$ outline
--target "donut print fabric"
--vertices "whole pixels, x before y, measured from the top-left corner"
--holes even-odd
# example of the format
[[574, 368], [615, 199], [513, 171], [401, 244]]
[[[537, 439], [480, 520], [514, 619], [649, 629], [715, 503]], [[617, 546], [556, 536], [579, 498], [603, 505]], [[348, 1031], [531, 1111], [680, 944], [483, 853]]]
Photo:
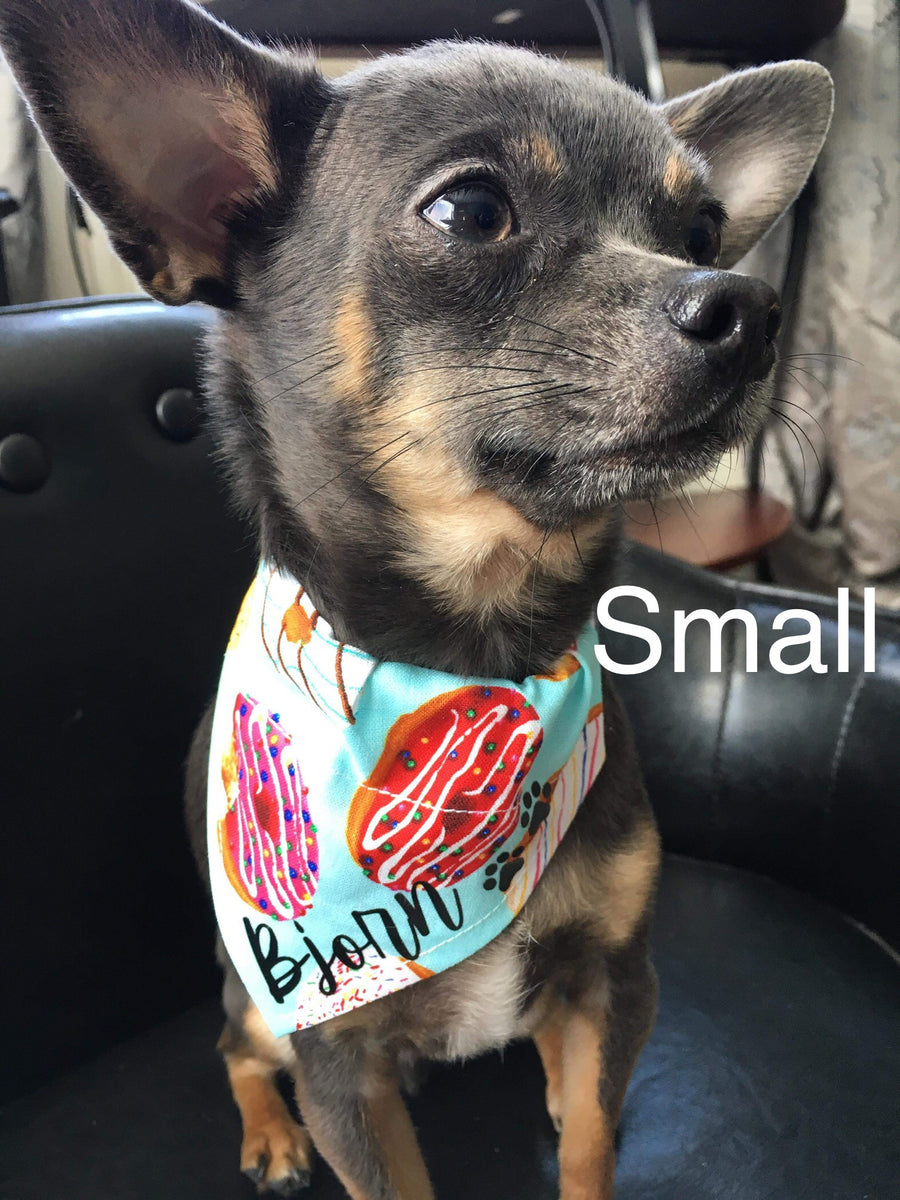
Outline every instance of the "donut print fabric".
[[207, 823], [210, 880], [219, 930], [229, 957], [274, 1037], [339, 1017], [460, 963], [501, 934], [526, 902], [600, 772], [603, 760], [602, 682], [593, 627], [587, 626], [549, 671], [518, 681], [464, 678], [402, 663], [379, 661], [338, 639], [304, 587], [290, 575], [263, 563], [241, 609], [225, 654], [210, 735]]
[[324, 991], [322, 976], [314, 974], [304, 980], [297, 997], [298, 1028], [304, 1028], [352, 1011], [385, 995], [431, 976], [432, 972], [416, 964], [393, 956], [370, 963], [364, 963], [355, 968], [338, 962], [332, 969], [331, 987]]
[[489, 875], [497, 871], [501, 888], [511, 912], [517, 914], [535, 887], [573, 819], [590, 782], [597, 776], [605, 756], [603, 706], [601, 702], [592, 709], [572, 754], [562, 769], [554, 774], [543, 786], [535, 781], [521, 800], [528, 827], [525, 835], [508, 860], [499, 855], [497, 867], [487, 867]]
[[441, 888], [458, 882], [482, 867], [518, 828], [523, 781], [539, 753], [543, 735], [539, 715], [523, 694], [510, 687], [469, 686], [435, 697], [393, 724], [375, 769], [353, 797], [348, 822], [348, 845], [355, 861], [370, 880], [396, 890], [408, 890], [419, 880]]
[[230, 750], [223, 760], [222, 777], [228, 801], [227, 813], [219, 828], [219, 846], [226, 874], [236, 892], [253, 908], [279, 920], [303, 916], [311, 906], [319, 872], [317, 834], [308, 806], [307, 792], [287, 734], [282, 730], [277, 713], [271, 713], [247, 695], [238, 695], [233, 708], [233, 732]]

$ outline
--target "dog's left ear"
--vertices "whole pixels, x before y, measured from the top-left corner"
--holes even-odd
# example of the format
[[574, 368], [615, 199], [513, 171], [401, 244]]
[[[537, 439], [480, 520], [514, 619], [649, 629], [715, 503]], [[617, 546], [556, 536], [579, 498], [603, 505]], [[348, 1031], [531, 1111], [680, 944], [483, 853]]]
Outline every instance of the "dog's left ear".
[[711, 191], [725, 205], [728, 216], [723, 236], [720, 266], [728, 268], [742, 257], [790, 205], [804, 185], [826, 137], [833, 107], [833, 85], [829, 73], [817, 63], [796, 60], [733, 73], [715, 83], [660, 106], [675, 135], [709, 163]]
[[189, 0], [1, 0], [0, 41], [37, 122], [67, 174], [108, 228], [114, 247], [154, 297], [176, 305], [197, 298], [227, 307], [233, 300], [231, 266], [249, 219], [280, 193], [287, 170], [300, 157], [330, 100], [330, 89], [309, 58], [266, 50], [243, 40]]

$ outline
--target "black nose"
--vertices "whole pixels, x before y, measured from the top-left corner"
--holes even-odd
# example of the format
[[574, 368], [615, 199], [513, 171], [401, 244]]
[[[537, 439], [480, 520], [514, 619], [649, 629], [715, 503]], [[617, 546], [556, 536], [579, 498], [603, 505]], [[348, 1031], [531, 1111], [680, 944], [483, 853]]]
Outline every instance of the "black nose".
[[672, 325], [700, 347], [708, 364], [718, 368], [736, 368], [743, 364], [751, 375], [765, 375], [774, 360], [774, 340], [780, 327], [781, 311], [776, 293], [762, 280], [715, 270], [689, 272], [681, 276], [663, 302], [662, 307]]

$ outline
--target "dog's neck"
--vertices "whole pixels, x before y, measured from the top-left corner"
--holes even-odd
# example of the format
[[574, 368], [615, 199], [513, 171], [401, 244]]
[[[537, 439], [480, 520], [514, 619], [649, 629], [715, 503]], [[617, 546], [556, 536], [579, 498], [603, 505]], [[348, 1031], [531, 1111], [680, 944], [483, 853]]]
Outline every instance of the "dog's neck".
[[238, 366], [209, 372], [212, 422], [239, 502], [252, 517], [261, 555], [299, 580], [339, 639], [382, 660], [408, 663], [459, 675], [517, 680], [552, 667], [582, 629], [611, 576], [618, 540], [616, 519], [604, 513], [571, 529], [543, 532], [490, 491], [473, 487], [448, 468], [420, 462], [417, 476], [400, 477], [379, 471], [378, 486], [362, 471], [336, 470], [328, 458], [330, 434], [317, 440], [314, 428], [304, 432], [303, 461], [295, 464], [296, 479], [287, 481], [274, 470], [271, 441]]
[[464, 676], [485, 676], [519, 681], [527, 675], [550, 669], [588, 620], [612, 570], [618, 537], [610, 525], [583, 550], [572, 547], [579, 560], [578, 572], [561, 572], [523, 561], [517, 548], [500, 547], [485, 565], [486, 572], [496, 572], [495, 589], [512, 592], [518, 578], [517, 603], [495, 604], [473, 597], [470, 604], [453, 605], [384, 541], [372, 536], [375, 528], [341, 528], [338, 535], [317, 538], [305, 527], [303, 520], [280, 503], [263, 514], [261, 534], [262, 554], [301, 582], [339, 639], [383, 660], [405, 662]]

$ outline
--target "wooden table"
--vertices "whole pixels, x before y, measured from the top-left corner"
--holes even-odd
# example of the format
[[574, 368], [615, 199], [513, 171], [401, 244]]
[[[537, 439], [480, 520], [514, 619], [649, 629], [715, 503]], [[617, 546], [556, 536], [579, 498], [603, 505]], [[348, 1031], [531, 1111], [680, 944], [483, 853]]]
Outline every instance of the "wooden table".
[[734, 489], [682, 497], [666, 497], [650, 502], [635, 502], [625, 506], [625, 533], [633, 540], [699, 566], [722, 571], [755, 561], [786, 532], [791, 523], [791, 511], [783, 504], [765, 493]]

